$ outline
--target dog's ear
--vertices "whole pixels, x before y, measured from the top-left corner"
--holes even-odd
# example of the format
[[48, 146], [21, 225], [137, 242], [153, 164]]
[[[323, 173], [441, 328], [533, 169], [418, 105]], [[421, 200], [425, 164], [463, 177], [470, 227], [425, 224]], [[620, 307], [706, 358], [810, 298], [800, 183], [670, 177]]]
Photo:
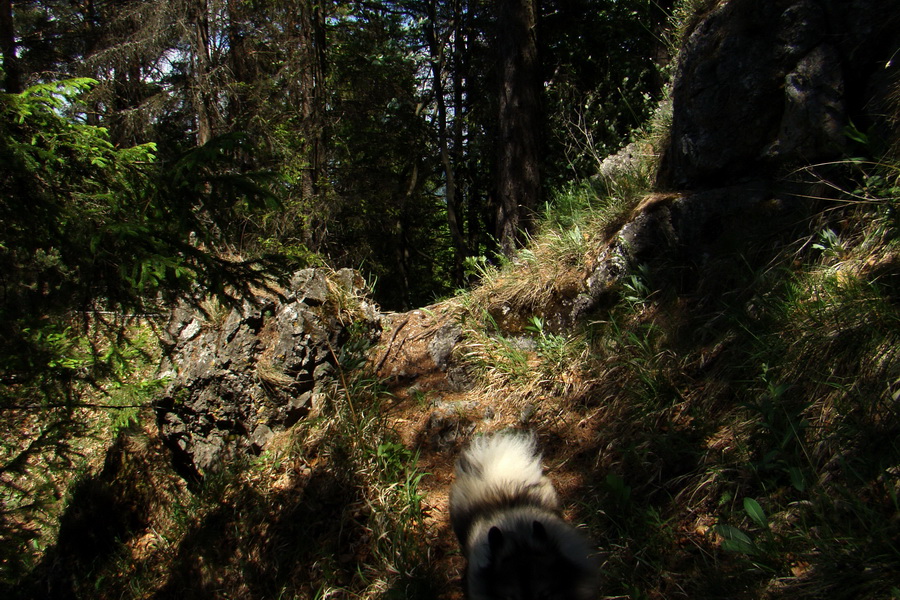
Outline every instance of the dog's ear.
[[494, 526], [489, 531], [488, 536], [489, 546], [492, 556], [497, 556], [502, 550], [504, 543], [504, 535], [498, 527]]

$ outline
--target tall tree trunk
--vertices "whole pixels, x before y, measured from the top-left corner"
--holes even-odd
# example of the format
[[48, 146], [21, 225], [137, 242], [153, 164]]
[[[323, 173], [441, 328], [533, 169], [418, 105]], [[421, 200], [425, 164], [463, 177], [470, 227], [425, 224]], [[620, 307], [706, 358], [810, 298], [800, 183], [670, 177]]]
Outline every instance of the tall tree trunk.
[[254, 82], [254, 73], [249, 59], [244, 22], [248, 4], [239, 0], [228, 0], [227, 7], [228, 63], [233, 80], [232, 85], [228, 92], [228, 112], [227, 119], [230, 126], [245, 127], [244, 119], [247, 114], [255, 111], [256, 106], [250, 106], [251, 97], [246, 88], [251, 86]]
[[326, 144], [324, 91], [326, 71], [325, 40], [325, 15], [320, 0], [301, 0], [297, 6], [300, 61], [299, 78], [299, 95], [302, 124], [301, 132], [307, 165], [301, 174], [300, 188], [303, 200], [310, 208], [303, 234], [304, 245], [316, 252], [324, 242], [327, 219], [324, 214], [327, 210], [320, 184], [324, 175], [326, 159]]
[[0, 56], [2, 56], [5, 76], [4, 89], [7, 93], [18, 93], [22, 91], [21, 75], [16, 54], [15, 28], [13, 14], [12, 0], [0, 0]]
[[196, 0], [193, 6], [194, 12], [192, 16], [194, 65], [193, 96], [194, 107], [197, 118], [197, 146], [205, 145], [212, 137], [213, 133], [212, 115], [213, 111], [210, 76], [211, 70], [211, 57], [209, 45], [209, 17], [207, 0]]
[[511, 256], [531, 227], [540, 192], [539, 155], [539, 86], [536, 39], [536, 0], [498, 0], [498, 32], [497, 37], [500, 71], [499, 116], [498, 216], [497, 234], [503, 254]]
[[[468, 120], [471, 108], [468, 104], [472, 101], [467, 87], [469, 83], [469, 46], [470, 19], [468, 0], [454, 0], [454, 37], [452, 70], [453, 74], [453, 99], [454, 107], [453, 130], [453, 163], [456, 167], [456, 186], [458, 197], [457, 205], [461, 214], [468, 208], [468, 213], [460, 216], [463, 231], [468, 233], [461, 246], [467, 255], [479, 253], [478, 235], [482, 228], [481, 222], [471, 218], [474, 203], [473, 199], [471, 173], [470, 167], [472, 159], [467, 148]], [[463, 283], [464, 271], [461, 271], [459, 284]]]
[[[461, 222], [462, 216], [462, 208], [457, 189], [455, 170], [449, 147], [449, 140], [447, 111], [443, 78], [445, 67], [445, 47], [447, 43], [439, 34], [437, 8], [437, 0], [430, 0], [427, 5], [428, 24], [426, 34], [430, 55], [430, 63], [434, 82], [433, 87], [437, 106], [439, 151], [445, 178], [444, 186], [447, 221], [454, 251], [454, 266], [453, 270], [455, 283], [461, 284], [463, 276], [463, 260], [467, 253], [465, 239]], [[452, 75], [458, 84], [459, 73], [457, 72]], [[461, 121], [461, 115], [455, 114], [455, 121]], [[454, 7], [458, 9], [458, 4], [454, 2]], [[457, 104], [456, 111], [461, 108]], [[458, 21], [458, 13], [455, 20]]]

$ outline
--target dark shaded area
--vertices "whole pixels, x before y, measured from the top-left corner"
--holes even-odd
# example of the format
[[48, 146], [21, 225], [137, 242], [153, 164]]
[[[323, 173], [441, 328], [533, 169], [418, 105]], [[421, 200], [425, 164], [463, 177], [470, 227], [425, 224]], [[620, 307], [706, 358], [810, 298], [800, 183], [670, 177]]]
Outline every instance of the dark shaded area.
[[663, 155], [657, 179], [661, 187], [672, 189], [709, 189], [745, 178], [779, 174], [787, 168], [838, 158], [848, 148], [845, 127], [853, 126], [867, 132], [872, 125], [873, 143], [886, 144], [896, 132], [880, 113], [886, 87], [898, 71], [894, 55], [899, 46], [898, 27], [900, 12], [892, 0], [777, 1], [733, 0], [713, 10], [692, 30], [682, 49], [673, 83], [673, 117], [670, 142]]
[[[216, 597], [225, 591], [251, 598], [276, 598], [287, 589], [302, 596], [314, 597], [325, 574], [316, 569], [331, 570], [333, 585], [350, 584], [357, 565], [365, 563], [365, 548], [358, 545], [364, 533], [366, 513], [361, 508], [359, 491], [349, 481], [326, 469], [316, 469], [285, 489], [265, 495], [249, 487], [241, 485], [229, 493], [227, 499], [190, 528], [177, 548], [168, 582], [154, 594], [155, 598], [187, 599]], [[315, 561], [331, 556], [335, 564], [321, 565]], [[216, 482], [202, 493], [215, 494]]]
[[59, 532], [56, 544], [47, 551], [43, 559], [20, 585], [8, 591], [11, 598], [73, 598], [84, 597], [86, 581], [85, 575], [94, 572], [104, 564], [114, 559], [122, 544], [146, 527], [151, 506], [161, 500], [156, 495], [162, 491], [146, 485], [140, 475], [142, 470], [149, 467], [146, 457], [142, 458], [131, 449], [128, 436], [121, 434], [115, 444], [108, 450], [103, 467], [97, 474], [81, 477], [70, 489], [66, 507], [59, 521]]
[[[50, 502], [42, 489], [27, 489], [16, 482], [35, 468], [31, 465], [42, 463], [44, 469], [63, 471], [73, 468], [80, 457], [71, 444], [71, 436], [83, 428], [83, 424], [73, 421], [66, 416], [65, 411], [56, 411], [53, 421], [45, 425], [42, 431], [26, 445], [13, 453], [4, 464], [0, 465], [0, 485], [4, 495], [19, 496], [19, 506], [15, 507], [5, 503], [0, 512], [0, 536], [5, 541], [0, 546], [0, 560], [3, 566], [4, 583], [14, 581], [26, 575], [31, 567], [28, 554], [21, 551], [38, 540], [40, 528], [51, 524], [30, 517]], [[7, 425], [12, 429], [28, 427], [28, 415], [18, 412], [5, 415]]]
[[[315, 597], [328, 587], [353, 589], [365, 585], [366, 567], [376, 561], [372, 554], [375, 545], [368, 522], [372, 517], [361, 482], [341, 456], [309, 458], [320, 465], [312, 469], [293, 459], [279, 485], [249, 483], [239, 464], [230, 472], [220, 471], [208, 474], [195, 493], [184, 494], [169, 470], [167, 452], [160, 443], [127, 433], [109, 450], [102, 471], [75, 484], [61, 520], [58, 541], [20, 585], [2, 591], [6, 599], [119, 598], [151, 593], [149, 598], [172, 599]], [[385, 598], [435, 597], [432, 580], [419, 574], [400, 574]], [[176, 546], [155, 549], [142, 560], [135, 554], [143, 551], [139, 538], [158, 536], [156, 528], [173, 519], [182, 522], [185, 529]]]

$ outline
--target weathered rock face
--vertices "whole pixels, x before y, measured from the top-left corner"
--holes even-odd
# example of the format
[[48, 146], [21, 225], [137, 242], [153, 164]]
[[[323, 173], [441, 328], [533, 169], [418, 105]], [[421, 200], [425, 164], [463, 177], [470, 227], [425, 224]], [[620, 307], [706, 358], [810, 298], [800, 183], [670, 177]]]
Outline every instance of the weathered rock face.
[[749, 240], [761, 240], [778, 228], [769, 227], [766, 222], [789, 213], [790, 207], [775, 194], [766, 182], [758, 180], [735, 185], [686, 194], [651, 194], [634, 211], [632, 216], [595, 258], [587, 278], [588, 298], [587, 308], [592, 308], [609, 296], [611, 301], [622, 278], [634, 273], [636, 266], [645, 264], [657, 266], [664, 263], [680, 271], [682, 279], [689, 279], [688, 269], [702, 269], [724, 252], [730, 252]]
[[708, 271], [708, 265], [730, 252], [741, 254], [787, 223], [804, 222], [805, 195], [815, 195], [798, 183], [787, 183], [782, 176], [791, 169], [840, 157], [847, 149], [846, 126], [852, 124], [889, 143], [898, 139], [898, 94], [900, 83], [900, 4], [895, 0], [720, 0], [696, 25], [681, 50], [672, 90], [672, 123], [669, 144], [664, 150], [656, 182], [665, 193], [648, 196], [593, 258], [586, 277], [587, 291], [575, 307], [581, 314], [614, 297], [619, 282], [641, 264], [682, 271], [689, 286], [692, 272]]
[[[171, 379], [158, 403], [158, 424], [162, 437], [174, 453], [176, 462], [188, 476], [203, 475], [232, 455], [261, 450], [276, 432], [286, 429], [310, 413], [323, 391], [335, 380], [339, 349], [349, 336], [348, 329], [352, 322], [374, 335], [378, 330], [380, 317], [374, 305], [365, 299], [364, 280], [354, 271], [342, 270], [335, 274], [325, 270], [307, 269], [297, 272], [283, 298], [265, 295], [243, 301], [242, 305], [214, 318], [185, 303], [174, 310], [167, 329], [171, 349], [161, 375]], [[340, 297], [354, 296], [354, 315], [341, 314]]]
[[830, 159], [839, 156], [845, 145], [844, 127], [852, 121], [863, 128], [875, 122], [873, 107], [884, 78], [898, 74], [896, 51], [900, 46], [900, 8], [894, 0], [728, 0], [720, 3], [690, 34], [681, 53], [673, 85], [673, 117], [670, 147], [666, 150], [659, 175], [660, 184], [671, 189], [699, 189], [734, 183], [738, 177], [756, 177], [790, 166]]
[[390, 335], [386, 335], [374, 364], [376, 375], [386, 380], [410, 380], [438, 375], [447, 388], [463, 389], [469, 384], [465, 373], [458, 370], [453, 362], [453, 350], [463, 337], [462, 329], [459, 323], [459, 310], [448, 304], [438, 304], [419, 310], [384, 316], [384, 330], [390, 330]]

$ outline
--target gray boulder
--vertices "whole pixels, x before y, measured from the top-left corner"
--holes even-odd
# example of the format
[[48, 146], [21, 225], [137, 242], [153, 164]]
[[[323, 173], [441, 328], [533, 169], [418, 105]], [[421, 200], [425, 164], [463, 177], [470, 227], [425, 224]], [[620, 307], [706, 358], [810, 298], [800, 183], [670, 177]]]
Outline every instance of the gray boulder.
[[861, 127], [872, 120], [873, 90], [900, 44], [900, 7], [895, 0], [729, 0], [718, 4], [690, 33], [681, 52], [673, 83], [671, 141], [664, 154], [658, 179], [663, 188], [694, 189], [730, 185], [740, 178], [761, 176], [798, 165], [828, 160], [840, 156], [846, 145], [844, 129], [852, 120]]
[[[166, 330], [168, 353], [160, 374], [169, 381], [157, 404], [157, 421], [162, 438], [175, 454], [175, 462], [189, 478], [201, 477], [233, 457], [262, 451], [273, 436], [306, 417], [336, 379], [337, 357], [353, 323], [375, 336], [379, 326], [378, 310], [367, 299], [363, 279], [348, 273], [335, 274], [325, 269], [305, 269], [291, 277], [291, 287], [280, 296], [262, 294], [243, 300], [239, 306], [205, 315], [194, 303], [184, 302], [174, 310]], [[347, 313], [344, 304], [351, 297], [355, 299], [354, 314]]]

